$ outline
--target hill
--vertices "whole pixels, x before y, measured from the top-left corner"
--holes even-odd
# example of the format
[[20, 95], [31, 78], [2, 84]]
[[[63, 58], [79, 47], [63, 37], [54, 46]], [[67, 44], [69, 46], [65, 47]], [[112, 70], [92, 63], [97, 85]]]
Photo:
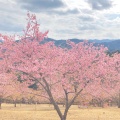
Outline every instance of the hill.
[[[89, 39], [88, 42], [93, 43], [94, 43], [95, 46], [102, 45], [103, 45], [108, 48], [110, 52], [120, 51], [120, 39], [112, 39], [114, 40], [106, 39], [99, 40], [97, 39]], [[68, 46], [66, 42], [66, 40], [57, 40], [50, 38], [45, 38], [43, 42], [42, 40], [42, 43], [50, 42], [50, 41], [54, 42], [56, 46], [59, 46], [63, 48], [65, 47], [69, 47]], [[71, 41], [77, 44], [77, 43], [85, 41], [82, 39], [68, 39]]]

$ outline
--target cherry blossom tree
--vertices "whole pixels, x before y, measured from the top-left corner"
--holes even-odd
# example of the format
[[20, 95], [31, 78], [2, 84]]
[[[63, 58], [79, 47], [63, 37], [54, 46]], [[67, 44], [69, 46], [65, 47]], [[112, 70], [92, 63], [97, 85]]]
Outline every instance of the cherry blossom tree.
[[[43, 44], [41, 43], [47, 35], [48, 32], [42, 33], [39, 30], [39, 24], [37, 23], [36, 16], [28, 14], [28, 21], [27, 28], [24, 32], [25, 34], [21, 37], [19, 41], [15, 42], [15, 37], [0, 35], [4, 42], [1, 44], [1, 48], [0, 58], [2, 58], [2, 61], [6, 61], [5, 64], [5, 68], [4, 72], [11, 71], [15, 72], [20, 73], [21, 77], [21, 82], [29, 84], [28, 86], [32, 85], [36, 85], [36, 89], [40, 91], [39, 95], [50, 101], [53, 105], [59, 116], [61, 120], [66, 120], [68, 111], [71, 106], [77, 98], [82, 92], [87, 91], [94, 95], [99, 95], [100, 91], [104, 89], [108, 91], [112, 90], [114, 88], [118, 89], [120, 81], [118, 78], [119, 74], [115, 69], [115, 63], [119, 62], [119, 56], [114, 59], [105, 53], [107, 49], [102, 46], [96, 47], [92, 44], [87, 42], [83, 42], [78, 44], [73, 43], [69, 41], [67, 42], [70, 47], [68, 48], [63, 48], [57, 47], [51, 42]], [[64, 99], [65, 108], [63, 114], [61, 111], [58, 104], [58, 99]]]
[[6, 98], [11, 96], [14, 92], [12, 88], [13, 88], [12, 84], [13, 86], [11, 79], [14, 79], [12, 75], [8, 74], [3, 73], [5, 74], [0, 74], [0, 110], [1, 108], [2, 102], [3, 102], [5, 98], [6, 100]]
[[27, 86], [24, 82], [24, 84], [19, 82], [18, 80], [11, 80], [11, 86], [12, 86], [10, 90], [13, 91], [10, 96], [10, 98], [12, 98], [14, 105], [14, 107], [17, 107], [17, 102], [21, 100], [22, 98], [26, 98], [29, 94], [30, 92], [32, 94], [33, 93], [31, 89], [28, 88], [28, 83]]
[[[116, 73], [117, 75], [115, 75], [115, 80], [116, 78], [118, 80], [118, 84], [119, 82], [118, 87], [115, 88], [118, 88], [114, 90], [115, 92], [113, 93], [118, 93], [118, 108], [120, 108], [120, 56], [119, 52], [114, 54], [113, 54], [112, 58], [113, 56], [114, 65], [113, 66], [115, 67], [115, 71], [118, 73]], [[116, 77], [117, 76], [117, 78]]]

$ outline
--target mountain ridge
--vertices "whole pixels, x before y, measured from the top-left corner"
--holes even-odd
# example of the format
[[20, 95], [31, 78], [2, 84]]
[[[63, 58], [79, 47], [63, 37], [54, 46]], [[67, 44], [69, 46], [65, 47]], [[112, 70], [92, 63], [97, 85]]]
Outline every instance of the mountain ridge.
[[[94, 43], [95, 46], [102, 45], [103, 45], [108, 48], [109, 51], [111, 52], [120, 51], [120, 39], [100, 39], [102, 40], [96, 39], [88, 39], [87, 41], [91, 43]], [[65, 47], [69, 47], [68, 46], [66, 42], [66, 40], [57, 40], [50, 38], [46, 38], [41, 42], [43, 43], [50, 42], [54, 42], [56, 46], [59, 46], [63, 48]], [[72, 39], [67, 39], [69, 40], [77, 44], [77, 43], [85, 41], [83, 40], [85, 39], [80, 39], [74, 38]]]

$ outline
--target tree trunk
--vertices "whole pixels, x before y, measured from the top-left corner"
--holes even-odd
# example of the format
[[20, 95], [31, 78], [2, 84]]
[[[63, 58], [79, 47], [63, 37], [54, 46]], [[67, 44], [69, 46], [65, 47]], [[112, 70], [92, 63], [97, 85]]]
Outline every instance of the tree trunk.
[[61, 120], [66, 120], [68, 111], [69, 108], [66, 108], [64, 112], [64, 114]]
[[0, 97], [0, 109], [2, 109], [2, 105], [1, 107], [2, 103], [2, 99]]
[[104, 104], [102, 100], [100, 102], [100, 107], [104, 108]]
[[120, 91], [119, 89], [119, 93], [118, 102], [118, 108], [120, 108]]
[[100, 99], [98, 99], [98, 107], [102, 107], [103, 109], [104, 105], [104, 104], [102, 100]]
[[14, 107], [16, 107], [16, 99], [14, 102]]
[[37, 108], [37, 101], [35, 104], [35, 111]]
[[2, 104], [0, 100], [0, 110], [1, 108], [1, 104]]
[[67, 114], [64, 114], [61, 119], [62, 120], [66, 120]]
[[50, 101], [53, 105], [59, 116], [61, 120], [65, 120], [64, 119], [62, 116], [62, 112], [61, 112], [59, 107], [55, 100], [54, 99], [52, 95], [51, 91], [49, 87], [49, 85], [45, 79], [43, 77], [43, 82], [44, 82], [46, 87], [43, 86], [47, 93], [50, 99], [49, 98]]
[[[75, 100], [78, 96], [83, 90], [87, 85], [86, 83], [83, 88], [78, 91], [70, 102], [68, 102], [68, 94], [65, 90], [66, 98], [66, 106], [65, 104], [66, 107], [64, 112], [64, 116], [62, 113], [60, 109], [53, 96], [51, 92], [50, 87], [46, 80], [45, 79], [44, 77], [43, 80], [43, 81], [45, 85], [44, 86], [41, 82], [41, 84], [47, 93], [49, 97], [50, 102], [52, 103], [60, 118], [60, 120], [66, 120], [68, 111], [71, 106], [74, 102]], [[90, 81], [86, 82], [89, 83], [89, 82]]]
[[62, 117], [61, 120], [66, 120], [66, 117], [65, 119], [63, 115], [63, 119]]

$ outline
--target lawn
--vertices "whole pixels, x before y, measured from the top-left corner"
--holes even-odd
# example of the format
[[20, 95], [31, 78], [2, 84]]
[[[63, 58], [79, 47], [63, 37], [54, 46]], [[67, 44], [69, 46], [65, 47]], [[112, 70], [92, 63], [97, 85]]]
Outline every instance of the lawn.
[[[2, 104], [2, 109], [0, 111], [0, 120], [59, 120], [59, 118], [57, 114], [52, 105], [43, 104], [37, 105], [17, 105], [16, 109], [15, 107], [14, 109], [14, 105], [10, 104]], [[120, 109], [114, 107], [114, 108], [84, 108], [79, 109], [76, 105], [73, 105], [69, 111], [68, 114], [67, 120], [120, 120]], [[61, 109], [65, 109], [63, 108], [65, 107], [61, 106], [60, 105]]]

